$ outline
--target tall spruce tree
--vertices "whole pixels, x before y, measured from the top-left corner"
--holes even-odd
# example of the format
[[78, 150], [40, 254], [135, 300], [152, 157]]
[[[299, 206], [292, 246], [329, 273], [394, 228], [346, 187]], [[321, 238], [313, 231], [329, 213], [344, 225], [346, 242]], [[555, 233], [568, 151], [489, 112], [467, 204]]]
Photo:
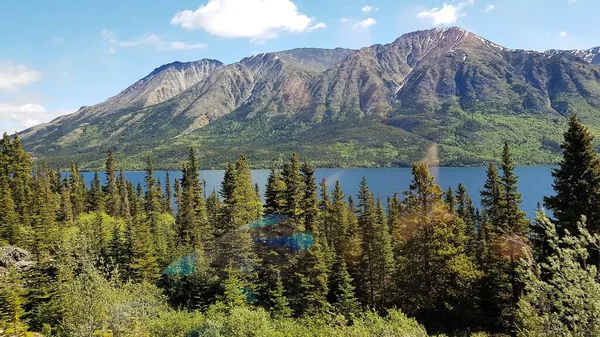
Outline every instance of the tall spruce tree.
[[116, 171], [116, 164], [113, 153], [111, 149], [109, 149], [107, 154], [107, 158], [105, 167], [106, 171], [106, 185], [105, 189], [106, 197], [106, 204], [105, 208], [108, 215], [114, 217], [120, 216], [121, 212], [121, 199], [119, 193], [118, 183]]
[[180, 245], [192, 247], [196, 249], [203, 247], [203, 241], [209, 238], [205, 201], [203, 197], [202, 187], [199, 176], [199, 167], [194, 150], [190, 148], [188, 159], [183, 169], [183, 176], [181, 182], [181, 194], [178, 206], [179, 206], [177, 217], [177, 231], [178, 242]]
[[286, 213], [298, 222], [302, 222], [301, 215], [302, 215], [301, 202], [303, 198], [303, 192], [302, 179], [300, 175], [300, 163], [297, 155], [293, 154], [289, 162], [284, 165], [283, 172], [283, 177], [286, 188], [285, 194], [286, 206]]
[[104, 199], [104, 195], [100, 178], [98, 172], [96, 171], [93, 179], [91, 183], [91, 188], [88, 194], [88, 211], [91, 212], [104, 211], [105, 207]]
[[265, 195], [265, 210], [266, 214], [283, 214], [285, 211], [286, 203], [286, 199], [285, 195], [286, 187], [283, 177], [280, 171], [275, 169], [271, 169], [267, 182], [266, 190]]
[[567, 230], [572, 234], [576, 234], [577, 224], [581, 220], [582, 216], [586, 216], [586, 222], [590, 232], [595, 233], [600, 233], [600, 160], [594, 146], [594, 137], [585, 126], [580, 123], [576, 115], [572, 114], [569, 121], [568, 129], [564, 134], [564, 140], [561, 146], [562, 150], [562, 158], [558, 168], [552, 170], [554, 179], [553, 187], [555, 192], [554, 196], [544, 198], [545, 206], [552, 211], [555, 218], [559, 234], [564, 234]]
[[358, 196], [359, 202], [359, 211], [358, 224], [361, 231], [362, 245], [362, 257], [360, 265], [362, 279], [358, 280], [361, 285], [359, 289], [363, 304], [373, 308], [380, 308], [389, 298], [390, 284], [393, 271], [393, 256], [387, 223], [383, 223], [382, 214], [382, 210], [376, 204], [373, 196], [369, 189], [366, 179], [364, 176], [360, 184]]
[[314, 174], [314, 169], [306, 161], [301, 168], [301, 174], [304, 191], [301, 203], [303, 222], [306, 231], [310, 231], [315, 239], [319, 239], [319, 230], [318, 226], [319, 214], [319, 201], [317, 195], [317, 186]]

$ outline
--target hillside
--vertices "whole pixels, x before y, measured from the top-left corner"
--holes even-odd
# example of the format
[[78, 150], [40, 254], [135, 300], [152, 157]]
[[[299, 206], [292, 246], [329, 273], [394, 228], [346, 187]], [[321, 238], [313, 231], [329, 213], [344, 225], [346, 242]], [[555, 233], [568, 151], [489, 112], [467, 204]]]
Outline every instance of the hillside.
[[589, 54], [560, 51], [539, 52], [508, 49], [462, 29], [454, 27], [408, 33], [389, 44], [366, 47], [359, 50], [305, 48], [255, 55], [228, 65], [212, 60], [165, 65], [107, 101], [21, 133], [26, 148], [53, 166], [62, 166], [75, 159], [89, 169], [101, 168], [100, 154], [110, 147], [122, 155], [121, 162], [131, 169], [141, 168], [146, 157], [155, 157], [162, 168], [178, 168], [188, 146], [200, 148], [204, 167], [220, 168], [242, 151], [258, 166], [267, 167], [279, 162], [292, 152], [298, 152], [319, 166], [399, 166], [428, 157], [445, 165], [479, 165], [498, 157], [502, 141], [511, 140], [520, 164], [554, 163], [560, 150], [558, 146], [568, 112], [576, 110], [593, 131], [600, 131], [600, 67]]

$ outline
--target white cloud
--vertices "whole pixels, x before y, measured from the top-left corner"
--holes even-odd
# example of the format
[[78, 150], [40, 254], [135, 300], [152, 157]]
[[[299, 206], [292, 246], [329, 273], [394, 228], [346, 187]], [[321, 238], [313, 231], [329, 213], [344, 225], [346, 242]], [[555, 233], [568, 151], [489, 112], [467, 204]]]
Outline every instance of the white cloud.
[[559, 36], [563, 38], [568, 36], [568, 31], [561, 31], [559, 34]]
[[186, 10], [178, 12], [171, 20], [171, 24], [178, 25], [187, 30], [193, 30], [198, 29], [203, 30], [212, 35], [227, 38], [248, 38], [252, 40], [263, 40], [275, 38], [282, 32], [298, 33], [325, 27], [320, 23], [315, 23], [315, 19], [307, 16], [299, 12], [297, 7], [292, 0], [209, 0], [207, 4], [200, 7], [196, 10]]
[[153, 46], [160, 51], [185, 50], [201, 49], [206, 47], [207, 45], [203, 43], [190, 43], [178, 41], [166, 41], [156, 34], [152, 34], [141, 37], [134, 40], [126, 41], [119, 40], [114, 32], [104, 29], [102, 32], [103, 39], [110, 45], [107, 51], [110, 54], [114, 54], [117, 47], [122, 47]]
[[361, 28], [365, 29], [370, 27], [376, 24], [377, 22], [376, 20], [370, 17], [366, 19], [359, 22], [354, 25], [355, 28]]
[[306, 30], [309, 31], [310, 31], [318, 29], [322, 29], [327, 28], [327, 25], [325, 23], [321, 22], [317, 23], [318, 24], [313, 25]]
[[0, 60], [0, 90], [17, 90], [32, 83], [36, 82], [40, 80], [42, 76], [41, 72], [36, 70], [27, 68], [27, 67], [22, 65], [18, 65], [8, 61], [4, 61]]
[[365, 14], [371, 12], [373, 10], [372, 6], [368, 5], [365, 5], [365, 6], [361, 8], [361, 12]]
[[442, 8], [436, 7], [428, 11], [423, 11], [418, 13], [416, 17], [423, 19], [429, 19], [434, 26], [444, 25], [448, 25], [456, 23], [459, 17], [465, 16], [466, 14], [464, 11], [465, 8], [474, 4], [474, 0], [466, 0], [455, 5], [443, 3]]
[[339, 19], [340, 23], [345, 23], [349, 21], [348, 18], [344, 17], [343, 17]]
[[580, 0], [569, 0], [568, 3], [575, 3], [579, 1]]
[[70, 110], [48, 111], [43, 105], [29, 103], [27, 104], [22, 104], [0, 103], [0, 132], [6, 132], [10, 134], [21, 131], [30, 127], [43, 123], [48, 122], [61, 115], [71, 112]]
[[486, 6], [484, 11], [485, 13], [489, 13], [493, 11], [494, 9], [495, 11], [495, 6], [494, 4], [490, 4]]

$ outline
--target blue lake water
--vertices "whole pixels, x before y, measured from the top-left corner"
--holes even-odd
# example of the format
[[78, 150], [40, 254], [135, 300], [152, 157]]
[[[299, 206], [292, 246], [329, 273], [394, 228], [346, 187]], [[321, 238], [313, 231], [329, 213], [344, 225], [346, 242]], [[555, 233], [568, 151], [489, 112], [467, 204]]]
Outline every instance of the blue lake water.
[[[315, 173], [317, 180], [326, 179], [331, 191], [337, 179], [339, 180], [342, 188], [346, 194], [355, 196], [358, 191], [359, 183], [363, 176], [367, 178], [371, 190], [376, 196], [380, 196], [384, 199], [396, 192], [408, 189], [412, 176], [410, 168], [354, 168], [352, 169], [317, 169]], [[522, 207], [530, 217], [534, 217], [537, 203], [542, 202], [543, 196], [553, 195], [551, 166], [528, 166], [526, 167], [519, 167], [515, 170], [519, 178], [519, 187], [523, 197], [523, 203]], [[480, 203], [480, 196], [479, 192], [482, 188], [486, 177], [486, 167], [464, 167], [456, 168], [442, 167], [440, 168], [432, 168], [432, 172], [435, 176], [438, 184], [445, 190], [451, 185], [454, 190], [460, 182], [467, 188], [477, 207]], [[213, 189], [219, 190], [221, 181], [224, 174], [223, 170], [201, 171], [200, 177], [206, 182], [206, 190], [209, 194]], [[269, 173], [269, 170], [253, 170], [253, 181], [258, 184], [263, 195]], [[143, 182], [145, 173], [137, 171], [127, 171], [126, 178], [135, 184]], [[164, 183], [166, 171], [156, 171], [154, 175]], [[181, 178], [181, 171], [174, 171], [170, 173], [172, 180]], [[93, 172], [83, 172], [85, 180], [89, 183], [93, 177]], [[103, 181], [105, 174], [100, 174]]]

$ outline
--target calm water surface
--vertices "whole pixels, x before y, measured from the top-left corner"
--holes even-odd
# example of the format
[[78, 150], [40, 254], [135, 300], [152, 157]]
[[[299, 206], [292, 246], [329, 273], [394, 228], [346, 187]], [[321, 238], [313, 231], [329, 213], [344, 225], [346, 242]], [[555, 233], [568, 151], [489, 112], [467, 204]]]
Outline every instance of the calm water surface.
[[[380, 196], [384, 199], [396, 192], [408, 189], [412, 177], [410, 168], [356, 168], [352, 169], [317, 169], [315, 173], [317, 180], [326, 179], [331, 191], [336, 180], [340, 180], [341, 185], [346, 195], [356, 195], [359, 183], [363, 176], [367, 178], [371, 190], [376, 196]], [[523, 208], [530, 217], [534, 217], [537, 203], [542, 201], [543, 196], [552, 194], [551, 166], [528, 166], [516, 168], [516, 172], [519, 177], [519, 187], [523, 197]], [[479, 192], [482, 188], [486, 177], [486, 167], [444, 168], [433, 168], [432, 172], [435, 176], [438, 184], [445, 190], [451, 185], [454, 190], [460, 182], [466, 187], [478, 208], [480, 204], [480, 196]], [[214, 189], [219, 190], [221, 181], [224, 174], [223, 170], [201, 171], [201, 178], [205, 180], [207, 193], [209, 193]], [[270, 170], [253, 170], [254, 183], [258, 183], [263, 195], [268, 175]], [[139, 183], [143, 184], [144, 172], [134, 171], [127, 171], [126, 178], [135, 184]], [[164, 183], [166, 171], [156, 171], [154, 175]], [[172, 180], [181, 178], [181, 171], [174, 171], [170, 173]], [[92, 171], [83, 173], [85, 180], [89, 183], [93, 177]], [[105, 174], [100, 174], [103, 181]]]

